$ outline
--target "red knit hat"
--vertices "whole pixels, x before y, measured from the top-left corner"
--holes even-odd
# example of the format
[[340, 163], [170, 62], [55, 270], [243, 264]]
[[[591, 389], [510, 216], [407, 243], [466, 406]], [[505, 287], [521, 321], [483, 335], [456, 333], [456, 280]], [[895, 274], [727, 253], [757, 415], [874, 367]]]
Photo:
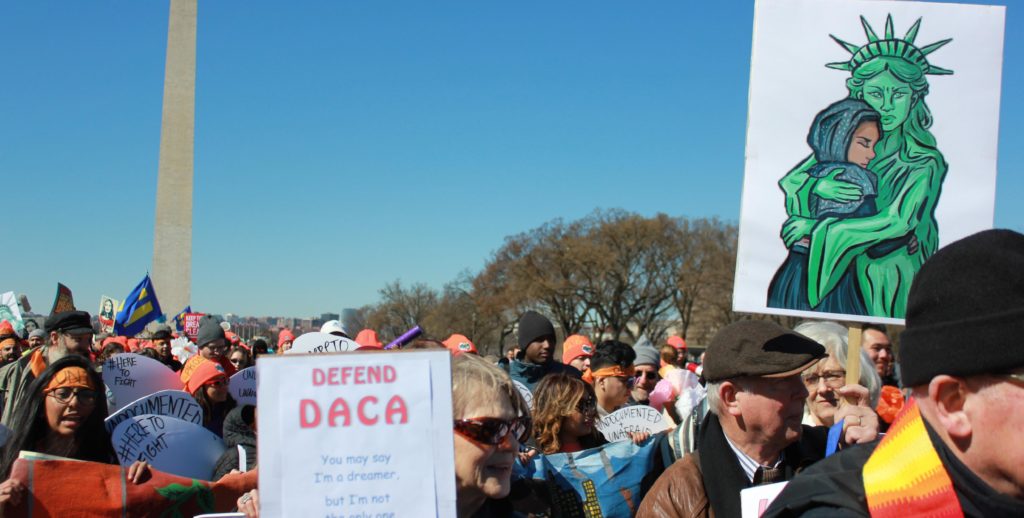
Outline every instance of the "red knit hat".
[[576, 334], [568, 336], [563, 344], [563, 354], [562, 359], [564, 364], [568, 364], [577, 358], [582, 356], [589, 357], [593, 355], [594, 347], [590, 340], [582, 335]]
[[676, 336], [670, 336], [666, 342], [670, 345], [677, 349], [681, 349], [685, 350], [687, 349], [687, 345], [685, 341], [682, 337]]
[[379, 348], [383, 347], [376, 332], [371, 329], [363, 329], [356, 336], [355, 340], [361, 347], [374, 347]]
[[478, 354], [477, 348], [466, 336], [459, 334], [452, 334], [449, 338], [442, 342], [453, 354], [468, 353]]
[[227, 376], [223, 367], [219, 364], [215, 362], [207, 360], [202, 362], [194, 371], [186, 384], [185, 388], [188, 393], [193, 394], [202, 387], [219, 379], [227, 380]]
[[282, 329], [279, 334], [278, 339], [278, 346], [285, 342], [294, 342], [295, 338], [294, 334], [291, 330], [287, 329]]

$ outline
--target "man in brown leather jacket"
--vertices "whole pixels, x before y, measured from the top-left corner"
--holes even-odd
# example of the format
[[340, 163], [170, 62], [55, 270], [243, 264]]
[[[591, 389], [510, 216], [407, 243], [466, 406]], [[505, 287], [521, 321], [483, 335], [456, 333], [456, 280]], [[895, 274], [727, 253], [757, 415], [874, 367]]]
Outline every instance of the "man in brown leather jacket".
[[[703, 373], [706, 380], [709, 412], [700, 428], [697, 451], [682, 458], [665, 471], [646, 495], [638, 512], [639, 517], [740, 517], [740, 491], [754, 485], [790, 480], [798, 470], [824, 457], [827, 428], [813, 428], [801, 425], [804, 402], [808, 394], [800, 373], [827, 355], [825, 349], [814, 341], [766, 321], [741, 321], [726, 327], [715, 336], [707, 350]], [[848, 444], [871, 441], [877, 436], [878, 420], [868, 403], [867, 389], [857, 386], [845, 386], [839, 392], [857, 400], [858, 404], [845, 405], [838, 410], [836, 420], [847, 419], [842, 441]]]

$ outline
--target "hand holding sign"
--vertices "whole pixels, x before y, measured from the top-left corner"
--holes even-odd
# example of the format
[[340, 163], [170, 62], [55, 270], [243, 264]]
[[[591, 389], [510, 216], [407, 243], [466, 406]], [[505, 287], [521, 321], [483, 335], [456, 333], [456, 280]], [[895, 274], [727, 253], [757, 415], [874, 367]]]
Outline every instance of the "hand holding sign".
[[114, 412], [124, 406], [141, 398], [162, 390], [177, 390], [182, 388], [182, 382], [176, 374], [163, 364], [158, 361], [148, 357], [133, 353], [121, 353], [112, 356], [104, 362], [102, 375], [105, 384], [112, 394], [112, 405], [109, 410]]

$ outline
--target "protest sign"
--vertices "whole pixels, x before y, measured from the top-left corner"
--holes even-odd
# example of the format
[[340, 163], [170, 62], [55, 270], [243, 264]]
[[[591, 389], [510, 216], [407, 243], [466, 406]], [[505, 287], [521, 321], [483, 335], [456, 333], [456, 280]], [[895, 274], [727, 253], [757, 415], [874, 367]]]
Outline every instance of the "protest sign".
[[894, 1], [862, 1], [758, 0], [755, 7], [744, 176], [733, 300], [734, 311], [903, 324], [910, 285], [920, 266], [942, 246], [993, 225], [1005, 7]]
[[609, 442], [629, 440], [631, 433], [647, 432], [653, 434], [667, 430], [669, 426], [661, 412], [652, 407], [644, 405], [632, 405], [620, 409], [609, 414], [595, 423], [596, 427]]
[[633, 516], [639, 507], [642, 494], [641, 484], [655, 464], [656, 457], [659, 453], [658, 443], [653, 437], [638, 446], [629, 441], [612, 443], [579, 452], [535, 456], [524, 468], [517, 461], [514, 465], [513, 480], [523, 476], [546, 486], [550, 501], [552, 516]]
[[316, 332], [312, 332], [301, 335], [294, 341], [292, 347], [284, 354], [315, 353], [344, 352], [354, 351], [360, 347], [358, 343], [350, 339], [325, 333]]
[[456, 515], [453, 459], [450, 353], [443, 349], [387, 353], [356, 353], [340, 355], [305, 355], [259, 356], [257, 366], [260, 401], [258, 420], [260, 512], [268, 516], [452, 516]]
[[751, 487], [740, 491], [742, 518], [760, 518], [770, 505], [786, 486], [789, 482], [779, 482], [777, 483], [769, 484]]
[[184, 321], [183, 331], [193, 343], [197, 338], [199, 325], [201, 317], [205, 315], [202, 313], [187, 313], [183, 315], [183, 323]]
[[100, 332], [104, 332], [109, 333], [113, 332], [116, 315], [120, 302], [108, 296], [104, 295], [100, 299], [99, 311], [97, 314], [100, 327]]
[[249, 367], [238, 372], [229, 379], [229, 390], [231, 395], [239, 405], [257, 405], [257, 392], [256, 367]]
[[22, 317], [15, 293], [13, 291], [0, 294], [0, 321], [5, 320], [9, 321], [16, 332], [20, 334], [24, 329]]
[[112, 433], [115, 428], [123, 421], [133, 416], [147, 414], [178, 418], [188, 422], [201, 425], [203, 420], [203, 410], [191, 395], [183, 391], [177, 390], [163, 390], [158, 392], [145, 396], [125, 406], [105, 419], [104, 423], [108, 433]]
[[532, 403], [533, 397], [532, 393], [528, 387], [524, 384], [516, 380], [512, 380], [513, 384], [524, 399], [528, 407], [532, 407]]
[[226, 448], [219, 437], [202, 426], [172, 417], [144, 414], [127, 418], [117, 426], [111, 436], [111, 440], [120, 464], [127, 467], [137, 460], [145, 460], [157, 469], [171, 474], [203, 480], [208, 480], [212, 477], [217, 461]]
[[177, 375], [165, 365], [154, 359], [134, 353], [122, 353], [111, 356], [103, 364], [103, 381], [112, 394], [111, 402], [114, 404], [109, 408], [109, 412], [115, 412], [122, 407], [143, 397], [162, 390], [179, 390], [184, 385]]

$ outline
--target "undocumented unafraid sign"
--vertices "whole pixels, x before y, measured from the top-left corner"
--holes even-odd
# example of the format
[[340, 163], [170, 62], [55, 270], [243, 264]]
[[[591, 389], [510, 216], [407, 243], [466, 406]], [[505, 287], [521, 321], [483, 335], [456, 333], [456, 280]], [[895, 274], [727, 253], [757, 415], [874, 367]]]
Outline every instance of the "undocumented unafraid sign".
[[[257, 365], [260, 398], [259, 431], [261, 513], [270, 516], [455, 516], [455, 496], [453, 459], [450, 354], [445, 350], [384, 353], [357, 353], [341, 355], [306, 355], [260, 356]], [[302, 445], [298, 448], [281, 448], [282, 444]]]
[[108, 433], [112, 433], [119, 423], [131, 417], [138, 415], [148, 414], [172, 417], [196, 424], [201, 425], [203, 420], [203, 410], [191, 395], [183, 391], [177, 390], [164, 390], [143, 397], [125, 406], [105, 419], [104, 423]]
[[630, 439], [630, 434], [644, 432], [654, 434], [668, 429], [668, 425], [660, 411], [652, 407], [644, 405], [634, 405], [625, 407], [613, 412], [596, 422], [597, 428], [609, 442], [613, 442]]
[[249, 367], [240, 371], [231, 377], [229, 381], [229, 390], [233, 398], [241, 405], [257, 405], [257, 392], [256, 371], [256, 367]]

